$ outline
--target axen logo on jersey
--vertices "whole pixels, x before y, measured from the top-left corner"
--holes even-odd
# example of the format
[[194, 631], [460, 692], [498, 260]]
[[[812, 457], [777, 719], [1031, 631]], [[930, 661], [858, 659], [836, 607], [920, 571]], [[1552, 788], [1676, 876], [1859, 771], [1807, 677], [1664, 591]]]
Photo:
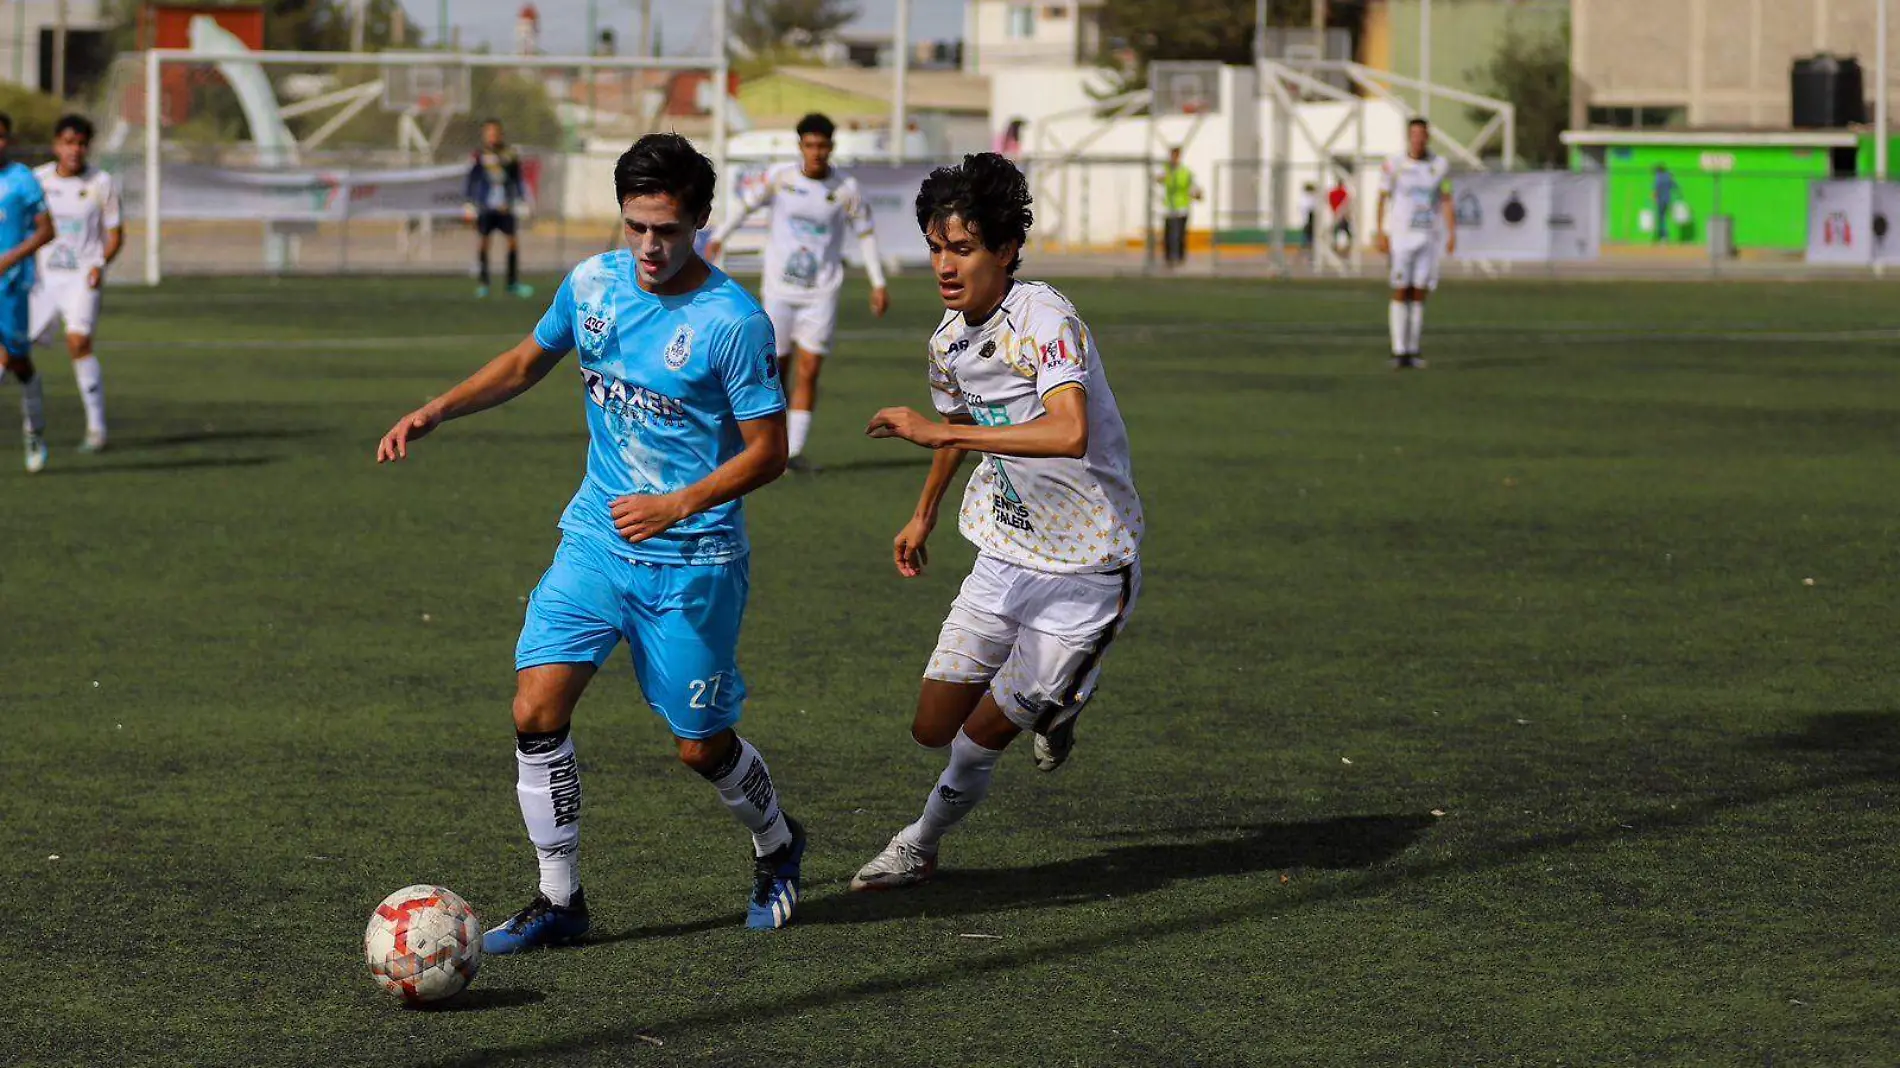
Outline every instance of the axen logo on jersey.
[[687, 421], [687, 409], [682, 401], [624, 381], [608, 377], [583, 365], [581, 369], [586, 394], [590, 401], [612, 415], [641, 425], [656, 424], [668, 427], [683, 427]]
[[947, 355], [954, 356], [967, 350], [971, 343], [970, 338], [963, 338], [948, 344], [946, 351]]

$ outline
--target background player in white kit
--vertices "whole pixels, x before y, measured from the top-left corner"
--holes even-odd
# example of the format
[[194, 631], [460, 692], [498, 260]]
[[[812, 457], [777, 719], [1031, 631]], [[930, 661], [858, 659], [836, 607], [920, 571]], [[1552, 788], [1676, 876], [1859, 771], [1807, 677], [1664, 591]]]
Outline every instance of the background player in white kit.
[[1381, 169], [1376, 242], [1379, 251], [1390, 256], [1390, 282], [1392, 293], [1388, 316], [1394, 369], [1422, 369], [1426, 362], [1419, 357], [1425, 301], [1437, 284], [1441, 258], [1456, 251], [1456, 221], [1447, 160], [1429, 151], [1429, 124], [1417, 117], [1409, 122], [1407, 154], [1387, 160]]
[[1125, 623], [1141, 587], [1139, 548], [1145, 521], [1133, 481], [1127, 436], [1092, 334], [1069, 301], [1045, 283], [1013, 280], [1032, 219], [1027, 181], [1004, 156], [985, 153], [933, 172], [921, 188], [916, 205], [947, 314], [929, 344], [930, 382], [941, 423], [901, 406], [877, 412], [866, 431], [873, 437], [900, 437], [937, 451], [914, 515], [894, 541], [895, 564], [905, 578], [921, 574], [940, 503], [967, 450], [985, 454], [965, 493], [958, 526], [980, 553], [946, 619], [922, 682], [912, 733], [926, 747], [950, 746], [949, 761], [917, 821], [904, 828], [851, 881], [852, 890], [898, 889], [922, 883], [934, 872], [939, 839], [985, 797], [1000, 753], [1023, 729], [1036, 733], [1036, 766], [1049, 772], [1068, 759], [1078, 715], [1094, 690], [1106, 648]]
[[874, 233], [874, 220], [855, 179], [830, 166], [835, 126], [824, 114], [809, 114], [796, 125], [802, 162], [777, 165], [742, 198], [743, 208], [716, 231], [707, 248], [708, 258], [717, 260], [726, 240], [753, 212], [769, 206], [771, 220], [761, 285], [762, 303], [774, 327], [784, 382], [788, 385], [788, 444], [794, 470], [804, 465], [801, 457], [813, 418], [819, 374], [834, 332], [839, 291], [844, 277], [843, 240], [847, 224], [858, 238], [871, 290], [870, 306], [874, 316], [883, 317], [890, 302]]
[[75, 375], [83, 400], [88, 429], [80, 451], [97, 452], [105, 447], [107, 438], [102, 372], [91, 341], [100, 309], [104, 273], [124, 245], [119, 189], [109, 174], [88, 164], [94, 125], [82, 115], [67, 115], [57, 122], [53, 145], [54, 161], [34, 169], [55, 227], [55, 239], [39, 251], [37, 280], [31, 296], [30, 332], [36, 343], [46, 343], [56, 319], [63, 323]]

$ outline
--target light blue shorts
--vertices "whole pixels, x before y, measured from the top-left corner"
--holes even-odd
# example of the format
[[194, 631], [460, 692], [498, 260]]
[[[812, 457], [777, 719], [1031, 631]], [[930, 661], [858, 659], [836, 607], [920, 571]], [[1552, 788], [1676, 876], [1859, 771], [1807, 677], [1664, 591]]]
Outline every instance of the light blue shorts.
[[32, 350], [30, 328], [31, 288], [27, 287], [14, 288], [0, 285], [0, 348], [13, 357], [30, 357]]
[[565, 534], [551, 565], [531, 595], [516, 652], [516, 670], [556, 663], [604, 664], [622, 638], [628, 643], [638, 684], [652, 710], [666, 719], [675, 737], [703, 740], [737, 724], [746, 691], [735, 657], [749, 586], [749, 561], [745, 558], [708, 566], [656, 564], [626, 560], [591, 538]]

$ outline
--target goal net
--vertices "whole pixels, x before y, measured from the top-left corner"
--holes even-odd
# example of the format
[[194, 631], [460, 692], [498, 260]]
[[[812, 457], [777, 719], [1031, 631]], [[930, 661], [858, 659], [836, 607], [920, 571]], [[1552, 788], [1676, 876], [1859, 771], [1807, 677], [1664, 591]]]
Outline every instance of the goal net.
[[128, 228], [127, 264], [146, 281], [191, 274], [460, 273], [475, 269], [466, 190], [487, 119], [498, 120], [520, 163], [521, 192], [513, 204], [524, 271], [558, 271], [615, 240], [612, 166], [630, 142], [646, 133], [664, 129], [687, 135], [717, 159], [727, 119], [718, 58], [547, 57], [427, 52], [309, 53], [254, 51], [208, 34], [188, 50], [156, 50], [128, 57], [115, 68], [102, 102], [95, 160], [121, 181]]

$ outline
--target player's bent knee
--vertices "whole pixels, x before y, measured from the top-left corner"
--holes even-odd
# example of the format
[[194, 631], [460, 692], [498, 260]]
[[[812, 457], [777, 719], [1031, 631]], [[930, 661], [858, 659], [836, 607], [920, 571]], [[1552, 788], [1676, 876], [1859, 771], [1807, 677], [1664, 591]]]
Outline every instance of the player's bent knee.
[[704, 777], [717, 778], [723, 764], [736, 749], [736, 735], [730, 728], [710, 737], [703, 739], [677, 738], [678, 755], [682, 763]]

